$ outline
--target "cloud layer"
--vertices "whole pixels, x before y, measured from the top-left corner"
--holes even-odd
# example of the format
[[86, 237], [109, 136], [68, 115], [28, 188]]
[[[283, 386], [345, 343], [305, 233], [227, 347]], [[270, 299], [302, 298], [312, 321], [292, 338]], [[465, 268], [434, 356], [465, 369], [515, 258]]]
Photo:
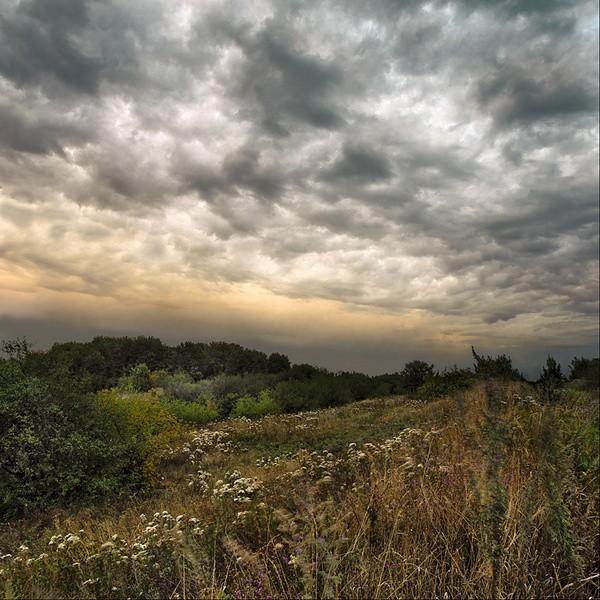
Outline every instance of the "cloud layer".
[[[378, 371], [383, 359], [372, 356], [375, 345], [409, 357], [411, 349], [451, 362], [471, 344], [541, 354], [549, 348], [570, 346], [592, 351], [597, 342], [598, 288], [598, 18], [596, 2], [487, 0], [266, 2], [168, 2], [164, 0], [0, 0], [0, 335], [20, 321], [31, 336], [60, 322], [64, 337], [81, 334], [81, 321], [93, 332], [121, 322], [115, 330], [166, 330], [175, 338], [210, 335], [268, 345], [278, 342], [309, 360], [311, 348], [323, 347], [312, 327], [324, 305], [332, 316], [323, 360], [341, 368], [331, 355], [353, 343], [352, 367]], [[410, 331], [410, 344], [395, 333]]]

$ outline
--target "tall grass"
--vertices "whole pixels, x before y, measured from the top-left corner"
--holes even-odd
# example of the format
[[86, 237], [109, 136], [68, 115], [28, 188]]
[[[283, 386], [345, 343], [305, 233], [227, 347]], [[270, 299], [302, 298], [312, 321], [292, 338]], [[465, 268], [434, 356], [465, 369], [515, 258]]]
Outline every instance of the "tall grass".
[[[566, 394], [554, 405], [538, 403], [526, 386], [491, 384], [424, 405], [396, 397], [303, 414], [269, 416], [259, 420], [238, 419], [211, 425], [173, 455], [164, 475], [172, 484], [149, 496], [94, 511], [58, 512], [42, 520], [30, 519], [4, 534], [0, 548], [6, 554], [0, 566], [1, 593], [8, 597], [295, 598], [597, 597], [599, 592], [598, 538], [598, 413], [596, 397]], [[203, 486], [189, 485], [201, 479]]]

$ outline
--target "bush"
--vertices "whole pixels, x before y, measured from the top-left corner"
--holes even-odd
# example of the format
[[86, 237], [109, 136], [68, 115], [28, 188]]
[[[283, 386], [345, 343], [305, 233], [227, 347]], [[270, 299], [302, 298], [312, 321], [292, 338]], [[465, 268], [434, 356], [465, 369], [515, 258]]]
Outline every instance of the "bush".
[[190, 375], [184, 372], [178, 372], [173, 375], [163, 370], [153, 373], [151, 376], [152, 387], [159, 387], [163, 389], [166, 394], [176, 399], [191, 402], [195, 402], [199, 401], [208, 402], [212, 400], [213, 396], [211, 388], [211, 381], [205, 380], [194, 382]]
[[591, 389], [597, 389], [600, 385], [600, 359], [598, 358], [591, 359], [574, 357], [570, 365], [570, 373], [569, 377], [570, 381], [579, 381], [582, 388]]
[[456, 392], [467, 389], [473, 385], [477, 380], [474, 374], [468, 369], [460, 369], [456, 368], [441, 373], [437, 373], [431, 377], [422, 385], [418, 389], [416, 394], [417, 398], [423, 401], [431, 401], [441, 397], [448, 396]]
[[167, 411], [181, 421], [195, 425], [202, 425], [219, 419], [219, 413], [215, 405], [208, 405], [202, 402], [189, 402], [167, 397], [161, 400]]
[[215, 378], [211, 383], [211, 390], [219, 412], [221, 417], [226, 418], [231, 412], [238, 398], [245, 396], [251, 396], [257, 398], [263, 390], [271, 388], [278, 379], [278, 375], [268, 374], [249, 374], [244, 376], [238, 375], [222, 375]]
[[274, 393], [276, 399], [284, 412], [293, 412], [309, 410], [314, 410], [324, 407], [341, 405], [354, 400], [350, 378], [342, 374], [337, 376], [331, 375], [319, 375], [307, 380], [302, 381], [292, 380], [280, 382], [276, 387]]
[[157, 466], [164, 458], [171, 447], [176, 446], [186, 438], [186, 432], [175, 416], [164, 406], [157, 394], [153, 392], [139, 393], [123, 393], [113, 389], [99, 392], [96, 396], [97, 406], [114, 424], [118, 431], [132, 448], [133, 453], [140, 465], [144, 483], [152, 483], [155, 478]]
[[238, 398], [231, 412], [231, 416], [238, 417], [258, 418], [270, 414], [277, 414], [281, 412], [281, 408], [270, 390], [264, 390], [259, 393], [258, 398], [251, 396], [245, 396]]
[[129, 392], [145, 392], [150, 390], [152, 386], [150, 369], [148, 367], [145, 363], [140, 363], [131, 368], [130, 372], [126, 375], [120, 378], [118, 386], [122, 391]]
[[60, 396], [43, 380], [25, 375], [17, 361], [0, 361], [0, 517], [22, 513], [26, 510], [38, 510], [68, 503], [91, 500], [107, 494], [124, 491], [142, 483], [138, 468], [142, 462], [138, 450], [138, 440], [132, 432], [123, 429], [119, 416], [98, 405], [95, 397], [90, 395], [70, 397], [78, 389], [65, 380]]

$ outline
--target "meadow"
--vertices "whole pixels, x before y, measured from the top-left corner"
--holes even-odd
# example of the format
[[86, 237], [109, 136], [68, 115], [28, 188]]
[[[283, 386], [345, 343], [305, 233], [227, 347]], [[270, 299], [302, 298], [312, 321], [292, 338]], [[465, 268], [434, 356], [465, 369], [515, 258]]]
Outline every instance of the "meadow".
[[0, 594], [7, 598], [454, 598], [477, 597], [518, 598], [590, 598], [599, 596], [599, 420], [597, 391], [566, 384], [550, 396], [547, 389], [520, 381], [487, 379], [430, 399], [413, 394], [389, 395], [306, 412], [271, 414], [270, 398], [257, 396], [267, 414], [243, 416], [244, 402], [236, 402], [228, 419], [188, 417], [164, 410], [164, 388], [98, 392], [95, 400], [136, 440], [144, 483], [124, 494], [103, 496], [99, 500], [24, 512], [7, 519], [0, 529]]

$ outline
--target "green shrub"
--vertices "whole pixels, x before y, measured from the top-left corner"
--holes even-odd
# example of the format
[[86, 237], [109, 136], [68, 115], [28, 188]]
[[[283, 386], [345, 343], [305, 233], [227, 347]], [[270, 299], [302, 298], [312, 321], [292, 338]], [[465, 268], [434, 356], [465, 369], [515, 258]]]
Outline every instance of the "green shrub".
[[262, 391], [272, 387], [279, 379], [279, 375], [260, 373], [255, 374], [239, 375], [221, 375], [212, 380], [211, 385], [211, 391], [218, 408], [221, 417], [226, 418], [231, 412], [238, 398], [245, 396], [251, 396], [257, 398]]
[[166, 408], [168, 412], [176, 417], [180, 421], [195, 425], [202, 425], [216, 420], [220, 417], [216, 406], [207, 404], [202, 402], [188, 402], [168, 397], [161, 400], [161, 402]]
[[569, 379], [572, 381], [577, 381], [582, 389], [598, 389], [600, 386], [600, 359], [598, 358], [589, 359], [581, 357], [581, 358], [576, 357], [571, 360]]
[[145, 392], [150, 390], [152, 386], [150, 369], [148, 367], [145, 363], [140, 363], [131, 368], [130, 372], [126, 375], [120, 378], [118, 386], [122, 391], [129, 392]]
[[152, 387], [159, 387], [163, 389], [166, 394], [176, 399], [191, 402], [201, 401], [206, 402], [210, 402], [213, 397], [211, 386], [211, 381], [207, 380], [195, 381], [186, 372], [179, 372], [172, 374], [163, 370], [153, 373], [151, 376]]
[[350, 378], [343, 374], [337, 375], [325, 375], [321, 374], [304, 381], [289, 380], [280, 382], [274, 390], [275, 397], [283, 411], [288, 413], [316, 409], [329, 406], [337, 406], [353, 401], [354, 397]]
[[186, 438], [185, 430], [174, 415], [162, 403], [158, 394], [154, 392], [138, 393], [124, 393], [114, 389], [98, 392], [96, 398], [97, 406], [115, 425], [122, 436], [131, 444], [135, 457], [140, 463], [144, 483], [151, 483], [157, 474], [156, 470], [158, 465], [164, 458], [171, 447], [176, 446]]
[[468, 388], [474, 384], [477, 380], [473, 372], [468, 369], [459, 369], [455, 367], [454, 369], [438, 373], [432, 376], [423, 384], [418, 388], [416, 394], [417, 398], [423, 401], [431, 401], [454, 393]]
[[62, 393], [58, 394], [43, 380], [25, 375], [17, 361], [0, 361], [0, 517], [22, 513], [26, 510], [38, 510], [64, 504], [91, 500], [104, 495], [124, 491], [141, 483], [141, 476], [138, 468], [142, 462], [138, 450], [137, 439], [122, 427], [120, 420], [113, 414], [102, 409], [92, 395], [70, 396], [78, 391], [68, 380], [64, 381]]
[[277, 414], [281, 412], [281, 408], [270, 390], [264, 390], [259, 393], [258, 398], [251, 396], [243, 396], [238, 398], [231, 412], [231, 416], [236, 417], [241, 417], [256, 418], [271, 414]]

